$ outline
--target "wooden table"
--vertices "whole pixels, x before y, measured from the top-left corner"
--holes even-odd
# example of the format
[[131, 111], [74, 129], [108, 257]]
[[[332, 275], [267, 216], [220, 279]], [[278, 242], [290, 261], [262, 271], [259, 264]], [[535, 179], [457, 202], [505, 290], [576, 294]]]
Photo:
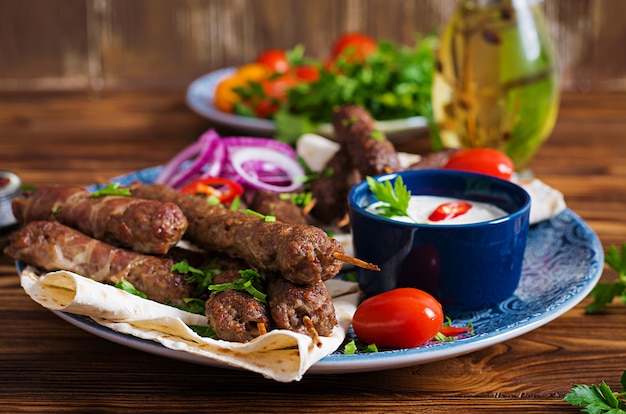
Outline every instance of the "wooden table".
[[[619, 378], [626, 365], [626, 307], [617, 301], [601, 315], [589, 316], [583, 312], [587, 299], [557, 320], [522, 336], [461, 357], [406, 368], [359, 374], [307, 375], [299, 382], [285, 384], [265, 379], [253, 373], [194, 365], [141, 352], [95, 337], [69, 324], [30, 300], [20, 287], [12, 259], [0, 255], [0, 412], [110, 411], [157, 412], [485, 412], [578, 412], [561, 400], [573, 383], [598, 383], [604, 379], [615, 389], [619, 389]], [[180, 149], [194, 141], [210, 124], [187, 110], [181, 93], [150, 93], [124, 92], [99, 95], [63, 94], [0, 94], [0, 169], [16, 171], [26, 184], [63, 183], [84, 185], [164, 162]], [[626, 95], [594, 94], [565, 94], [555, 132], [530, 165], [536, 175], [564, 193], [569, 207], [585, 219], [599, 236], [605, 249], [610, 245], [626, 242]], [[430, 147], [424, 136], [400, 148], [424, 152]], [[615, 272], [606, 270], [602, 279], [607, 281], [617, 277]]]

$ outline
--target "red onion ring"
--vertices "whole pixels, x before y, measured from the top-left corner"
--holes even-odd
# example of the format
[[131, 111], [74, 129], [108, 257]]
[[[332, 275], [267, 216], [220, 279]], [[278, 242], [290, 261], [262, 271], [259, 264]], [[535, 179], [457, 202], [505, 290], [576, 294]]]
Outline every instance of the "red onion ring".
[[[225, 150], [218, 134], [212, 128], [201, 136], [197, 142], [184, 149], [180, 152], [166, 165], [161, 173], [156, 179], [154, 183], [165, 183], [174, 188], [178, 188], [195, 178], [207, 176], [216, 176], [220, 173], [225, 156]], [[181, 170], [182, 165], [194, 156], [196, 156], [191, 165]], [[205, 173], [203, 170], [208, 165], [208, 169]]]
[[[264, 147], [245, 147], [233, 152], [230, 156], [230, 163], [239, 176], [247, 184], [257, 189], [275, 192], [293, 192], [301, 187], [302, 183], [297, 181], [296, 177], [303, 177], [305, 174], [302, 168], [295, 159], [272, 148]], [[274, 185], [260, 180], [257, 173], [251, 174], [244, 168], [244, 164], [250, 161], [265, 161], [276, 166], [285, 171], [290, 179], [290, 184], [284, 186]]]

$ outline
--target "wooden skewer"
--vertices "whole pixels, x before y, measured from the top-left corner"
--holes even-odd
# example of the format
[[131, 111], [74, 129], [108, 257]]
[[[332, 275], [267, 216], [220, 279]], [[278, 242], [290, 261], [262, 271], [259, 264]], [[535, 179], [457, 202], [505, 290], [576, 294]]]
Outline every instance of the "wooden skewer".
[[360, 259], [348, 256], [343, 253], [336, 252], [332, 254], [335, 259], [340, 260], [358, 267], [374, 271], [380, 271], [380, 267], [374, 264], [366, 262]]
[[318, 333], [314, 326], [312, 321], [308, 315], [303, 316], [303, 322], [305, 326], [307, 329], [309, 335], [312, 339], [315, 344], [320, 349], [323, 345]]
[[342, 228], [346, 226], [350, 223], [350, 218], [349, 213], [346, 213], [336, 224], [338, 228]]
[[316, 199], [314, 198], [312, 198], [301, 210], [303, 215], [308, 215], [314, 207], [316, 203]]
[[257, 327], [259, 331], [259, 335], [263, 335], [267, 333], [267, 330], [265, 324], [266, 323], [260, 322], [257, 325]]

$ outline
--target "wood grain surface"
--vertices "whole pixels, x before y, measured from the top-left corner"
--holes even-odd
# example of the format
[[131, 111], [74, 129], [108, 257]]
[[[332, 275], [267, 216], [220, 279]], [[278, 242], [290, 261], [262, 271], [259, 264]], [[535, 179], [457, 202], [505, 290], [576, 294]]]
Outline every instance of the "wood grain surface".
[[[314, 0], [66, 0], [59, 2], [44, 0], [0, 0], [0, 90], [48, 90], [175, 89], [185, 86], [196, 77], [216, 69], [248, 62], [264, 49], [271, 47], [290, 48], [302, 43], [311, 56], [322, 58], [328, 56], [331, 43], [344, 31], [360, 31], [377, 38], [413, 45], [415, 33], [428, 33], [442, 27], [451, 15], [460, 0]], [[626, 91], [626, 54], [620, 53], [626, 40], [626, 27], [623, 23], [626, 5], [623, 0], [544, 0], [543, 5], [561, 62], [562, 86], [564, 90], [591, 90]]]
[[[626, 306], [617, 301], [602, 314], [591, 316], [584, 313], [588, 298], [557, 320], [522, 336], [464, 356], [427, 364], [385, 371], [355, 374], [307, 375], [300, 381], [284, 385], [245, 371], [212, 368], [181, 362], [129, 349], [89, 334], [69, 324], [33, 302], [22, 292], [12, 259], [0, 255], [0, 412], [317, 412], [338, 413], [389, 412], [574, 413], [579, 411], [561, 401], [573, 383], [598, 383], [603, 380], [619, 390], [619, 378], [626, 365]], [[187, 109], [181, 92], [111, 92], [97, 94], [77, 93], [0, 93], [0, 169], [15, 171], [26, 184], [64, 183], [85, 185], [142, 168], [162, 164], [211, 125]], [[568, 205], [594, 228], [605, 247], [626, 242], [626, 94], [564, 94], [558, 122], [553, 134], [530, 165], [535, 175], [564, 193]], [[430, 148], [427, 138], [421, 137], [399, 149], [425, 152]], [[602, 279], [607, 281], [617, 277], [614, 271], [606, 270]]]

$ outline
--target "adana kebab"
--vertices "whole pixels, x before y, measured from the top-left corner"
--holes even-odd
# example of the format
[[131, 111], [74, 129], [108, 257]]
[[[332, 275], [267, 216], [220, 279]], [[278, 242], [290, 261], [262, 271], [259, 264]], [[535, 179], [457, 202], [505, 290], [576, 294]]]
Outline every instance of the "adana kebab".
[[[86, 275], [99, 282], [113, 285], [126, 280], [150, 299], [164, 304], [185, 305], [184, 299], [199, 296], [196, 290], [197, 285], [186, 281], [187, 276], [171, 270], [174, 263], [192, 257], [191, 262], [200, 267], [209, 262], [219, 270], [214, 276], [212, 284], [218, 284], [232, 282], [240, 277], [238, 271], [248, 268], [242, 261], [222, 256], [174, 248], [168, 253], [169, 257], [158, 257], [141, 254], [112, 246], [92, 238], [62, 224], [51, 221], [33, 221], [11, 234], [4, 254], [48, 271], [65, 270]], [[246, 292], [231, 289], [221, 292], [211, 293], [206, 302], [206, 314], [209, 324], [219, 338], [224, 340], [246, 342], [266, 332], [274, 324], [280, 328], [308, 334], [315, 340], [318, 335], [326, 336], [332, 332], [336, 319], [330, 296], [322, 282], [310, 286], [296, 285], [284, 281], [291, 290], [273, 290], [268, 293], [269, 306], [259, 302]], [[284, 279], [275, 275], [272, 280], [279, 281]], [[271, 317], [277, 318], [278, 323], [273, 323]], [[293, 314], [297, 308], [297, 318]], [[271, 315], [267, 306], [272, 308]]]
[[90, 237], [80, 232], [55, 221], [33, 221], [9, 235], [9, 243], [3, 252], [13, 258], [43, 269], [47, 271], [66, 270], [87, 276], [97, 281], [114, 285], [119, 282], [128, 281], [138, 290], [154, 301], [179, 305], [184, 305], [184, 298], [192, 297], [195, 287], [185, 281], [185, 276], [170, 270], [175, 262], [171, 259], [147, 255], [116, 247]]
[[300, 225], [283, 223], [278, 221], [267, 222], [254, 215], [248, 214], [242, 211], [234, 211], [224, 207], [211, 205], [201, 198], [185, 196], [165, 185], [154, 184], [150, 185], [133, 185], [130, 190], [135, 197], [172, 202], [180, 207], [190, 223], [184, 237], [204, 250], [221, 252], [244, 261], [254, 268], [277, 273], [294, 283], [307, 284], [330, 279], [340, 271], [345, 261], [353, 261], [359, 265], [378, 270], [377, 267], [346, 256], [342, 246], [337, 240], [328, 237], [322, 229], [311, 225]]
[[[205, 307], [209, 325], [220, 339], [231, 341], [246, 342], [267, 332], [270, 328], [271, 322], [267, 306], [246, 292], [232, 289], [228, 289], [220, 292], [212, 292], [206, 302]], [[231, 283], [241, 278], [239, 271], [248, 268], [245, 264], [235, 259], [221, 258], [213, 262], [212, 267], [218, 271], [213, 277], [212, 284], [218, 284]]]
[[65, 224], [99, 240], [116, 245], [130, 248], [136, 252], [154, 254], [164, 254], [181, 239], [187, 228], [188, 223], [180, 208], [174, 204], [125, 196], [110, 195], [94, 197], [87, 189], [77, 186], [60, 186], [51, 185], [38, 187], [36, 190], [26, 193], [24, 198], [15, 198], [12, 203], [14, 216], [22, 224], [38, 220], [52, 220]]
[[347, 196], [351, 188], [365, 177], [400, 170], [401, 166], [398, 156], [393, 144], [380, 130], [376, 129], [375, 121], [367, 110], [360, 106], [352, 105], [345, 105], [338, 108], [333, 115], [333, 125], [336, 138], [341, 147], [327, 163], [321, 175], [311, 183], [311, 191], [316, 202], [311, 214], [324, 223], [330, 224], [347, 214]]

